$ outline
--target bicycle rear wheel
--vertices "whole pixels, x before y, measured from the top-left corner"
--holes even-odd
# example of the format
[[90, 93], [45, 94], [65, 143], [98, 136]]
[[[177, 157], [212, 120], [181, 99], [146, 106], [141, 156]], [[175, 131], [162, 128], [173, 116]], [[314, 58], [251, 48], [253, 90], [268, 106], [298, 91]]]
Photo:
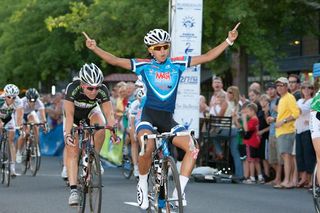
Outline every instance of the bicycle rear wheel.
[[8, 187], [10, 184], [10, 177], [11, 179], [10, 169], [11, 155], [10, 148], [8, 142], [9, 141], [2, 141], [0, 145], [1, 147], [1, 170], [2, 176], [1, 180], [2, 184], [3, 184]]
[[320, 195], [319, 182], [317, 178], [317, 166], [316, 164], [313, 174], [313, 178], [312, 182], [313, 182], [312, 190], [314, 205], [315, 209], [317, 213], [320, 213]]

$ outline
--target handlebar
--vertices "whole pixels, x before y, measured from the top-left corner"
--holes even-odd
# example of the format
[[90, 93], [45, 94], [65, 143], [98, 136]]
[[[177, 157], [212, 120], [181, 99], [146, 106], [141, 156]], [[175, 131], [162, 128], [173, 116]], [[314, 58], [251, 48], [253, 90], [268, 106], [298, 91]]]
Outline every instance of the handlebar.
[[172, 132], [166, 132], [159, 134], [145, 134], [140, 137], [140, 140], [142, 144], [141, 147], [141, 151], [139, 153], [140, 156], [143, 156], [145, 153], [145, 147], [148, 139], [153, 139], [168, 138], [172, 138], [177, 136], [178, 137], [185, 136], [189, 136], [194, 137], [195, 131], [193, 130], [189, 131], [179, 132], [174, 133]]

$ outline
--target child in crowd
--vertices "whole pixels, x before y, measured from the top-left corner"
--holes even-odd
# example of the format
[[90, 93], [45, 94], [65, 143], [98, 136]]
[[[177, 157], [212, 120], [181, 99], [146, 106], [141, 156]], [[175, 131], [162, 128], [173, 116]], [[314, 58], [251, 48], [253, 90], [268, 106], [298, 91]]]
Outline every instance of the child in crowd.
[[256, 114], [257, 110], [257, 105], [253, 103], [250, 103], [243, 106], [242, 115], [242, 119], [244, 134], [243, 136], [244, 140], [243, 141], [245, 145], [246, 143], [246, 150], [247, 156], [246, 160], [249, 166], [249, 172], [250, 178], [244, 181], [244, 183], [249, 184], [257, 183], [256, 182], [255, 175], [255, 171], [257, 172], [258, 176], [258, 182], [260, 183], [264, 183], [264, 179], [261, 170], [260, 159], [258, 153], [258, 149], [260, 145], [260, 138], [258, 134], [259, 122], [259, 121]]

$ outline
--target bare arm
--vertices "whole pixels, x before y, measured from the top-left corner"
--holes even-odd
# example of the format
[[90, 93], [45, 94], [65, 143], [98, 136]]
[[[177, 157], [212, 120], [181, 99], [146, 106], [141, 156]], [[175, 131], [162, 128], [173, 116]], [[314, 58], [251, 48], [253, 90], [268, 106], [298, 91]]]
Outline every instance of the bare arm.
[[114, 113], [111, 101], [106, 102], [102, 103], [101, 107], [103, 112], [106, 117], [108, 124], [108, 125], [113, 126], [116, 124], [115, 118], [114, 117]]
[[20, 127], [22, 126], [23, 122], [23, 116], [24, 110], [21, 106], [21, 108], [16, 109], [16, 118], [17, 126]]
[[66, 134], [70, 134], [71, 132], [74, 121], [74, 103], [70, 101], [66, 100], [64, 100], [64, 112], [66, 117], [65, 124], [65, 132]]
[[[192, 57], [191, 60], [190, 66], [194, 66], [196, 65], [205, 63], [213, 60], [219, 56], [229, 45], [227, 42], [228, 41], [223, 41], [222, 43], [210, 50], [206, 53], [202, 55]], [[239, 27], [240, 23], [240, 21], [234, 28], [232, 31], [229, 31], [227, 40], [228, 39], [232, 44], [237, 38], [238, 36], [237, 28]]]
[[91, 50], [97, 55], [109, 64], [115, 66], [116, 66], [129, 70], [131, 70], [131, 64], [130, 59], [122, 58], [117, 57], [106, 51], [105, 51], [96, 45], [96, 41], [95, 40], [90, 38], [84, 31], [83, 34], [86, 38], [86, 46]]

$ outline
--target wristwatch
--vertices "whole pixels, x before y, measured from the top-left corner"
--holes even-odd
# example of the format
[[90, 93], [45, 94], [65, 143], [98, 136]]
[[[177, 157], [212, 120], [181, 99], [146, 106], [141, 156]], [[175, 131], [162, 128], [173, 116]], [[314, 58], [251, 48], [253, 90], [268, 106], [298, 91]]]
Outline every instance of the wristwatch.
[[289, 121], [286, 119], [284, 119], [283, 122], [286, 123]]

